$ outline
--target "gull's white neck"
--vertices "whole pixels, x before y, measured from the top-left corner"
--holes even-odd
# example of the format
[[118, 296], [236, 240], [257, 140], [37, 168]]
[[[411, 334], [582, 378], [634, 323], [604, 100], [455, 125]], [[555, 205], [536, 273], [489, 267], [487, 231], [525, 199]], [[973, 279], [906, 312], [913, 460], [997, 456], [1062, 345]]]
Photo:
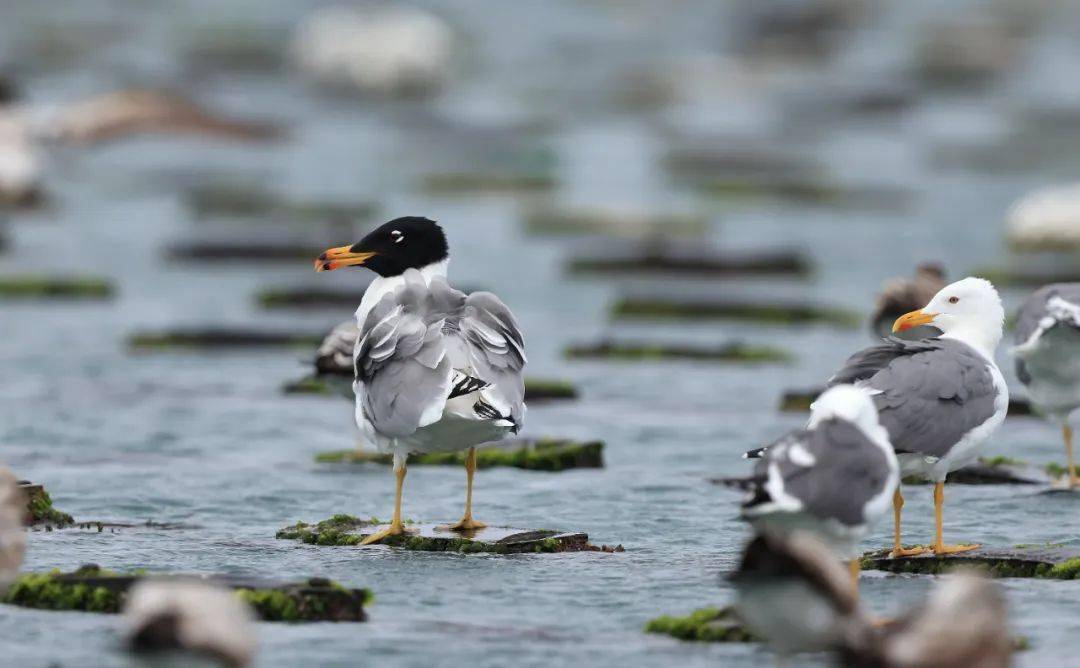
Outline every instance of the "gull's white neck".
[[[361, 303], [355, 313], [357, 324], [362, 328], [367, 315], [384, 295], [396, 289], [405, 283], [404, 274], [390, 277], [376, 276], [364, 293]], [[446, 278], [447, 274], [448, 258], [421, 268], [419, 271], [425, 282], [429, 284], [435, 277]]]
[[995, 357], [996, 349], [1002, 338], [1001, 327], [993, 328], [980, 327], [976, 325], [959, 325], [952, 328], [941, 336], [941, 338], [955, 340], [966, 344], [978, 352], [992, 364], [996, 366]]

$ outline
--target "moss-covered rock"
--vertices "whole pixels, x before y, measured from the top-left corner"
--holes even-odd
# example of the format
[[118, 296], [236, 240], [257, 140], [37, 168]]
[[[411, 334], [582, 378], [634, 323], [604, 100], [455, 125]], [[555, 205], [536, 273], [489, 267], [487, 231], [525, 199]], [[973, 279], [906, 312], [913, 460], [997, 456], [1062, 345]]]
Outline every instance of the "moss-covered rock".
[[708, 300], [671, 300], [660, 298], [629, 297], [618, 300], [612, 308], [612, 316], [621, 319], [684, 319], [691, 320], [726, 319], [776, 325], [823, 324], [837, 327], [852, 328], [860, 325], [861, 318], [858, 313], [844, 309], [803, 304], [789, 304]]
[[636, 252], [573, 258], [568, 265], [569, 272], [579, 274], [620, 274], [625, 273], [667, 275], [714, 276], [743, 276], [791, 275], [804, 276], [811, 272], [811, 263], [802, 253], [787, 251], [722, 255], [697, 252], [676, 253], [646, 249]]
[[26, 481], [20, 481], [19, 486], [26, 499], [27, 507], [23, 522], [28, 526], [44, 528], [64, 528], [74, 525], [74, 518], [69, 514], [58, 510], [54, 507], [50, 496], [43, 486]]
[[[380, 545], [416, 551], [434, 552], [512, 554], [587, 551], [621, 552], [623, 547], [595, 546], [589, 543], [587, 534], [539, 530], [532, 531], [490, 526], [473, 532], [456, 532], [443, 525], [406, 522], [408, 534], [385, 538]], [[316, 524], [300, 522], [282, 529], [275, 534], [278, 539], [297, 540], [310, 545], [352, 547], [357, 546], [362, 539], [386, 527], [375, 518], [367, 520], [347, 515], [337, 515]]]
[[1076, 579], [1080, 574], [1080, 549], [1061, 545], [1023, 545], [1010, 548], [999, 548], [983, 547], [967, 552], [939, 556], [931, 554], [897, 558], [889, 558], [887, 549], [866, 553], [861, 559], [862, 569], [900, 573], [933, 575], [948, 572], [959, 567], [974, 568], [994, 577], [1044, 578], [1051, 579]]
[[736, 363], [788, 363], [793, 359], [787, 352], [770, 346], [745, 344], [740, 342], [735, 342], [713, 347], [701, 347], [679, 344], [632, 342], [620, 342], [605, 340], [592, 344], [580, 344], [567, 347], [566, 356], [572, 359], [597, 359], [621, 361], [636, 361], [683, 360]]
[[662, 616], [649, 621], [645, 628], [645, 632], [668, 635], [681, 640], [711, 642], [755, 642], [759, 640], [748, 631], [737, 618], [732, 609], [726, 608], [705, 608], [697, 610], [686, 616]]
[[525, 217], [526, 230], [531, 234], [546, 235], [601, 235], [639, 237], [647, 237], [659, 235], [699, 237], [707, 233], [709, 228], [709, 218], [695, 213], [672, 213], [626, 210], [590, 209], [575, 209], [565, 210], [544, 208], [531, 211]]
[[278, 262], [294, 263], [313, 260], [326, 249], [310, 244], [285, 240], [277, 241], [271, 239], [262, 241], [240, 240], [233, 241], [223, 240], [202, 240], [174, 242], [167, 247], [166, 254], [169, 259], [181, 261], [214, 262], [255, 262], [259, 263]]
[[[251, 605], [258, 617], [264, 621], [302, 622], [309, 621], [363, 621], [366, 617], [364, 609], [373, 599], [368, 589], [351, 589], [323, 578], [313, 578], [295, 583], [278, 583], [227, 576], [202, 578], [235, 590], [237, 595]], [[138, 581], [149, 576], [144, 573], [121, 574], [89, 564], [73, 572], [30, 573], [21, 575], [2, 598], [4, 603], [29, 608], [107, 613], [119, 613], [123, 608], [129, 591]], [[156, 574], [152, 577], [191, 577]]]
[[[477, 468], [508, 467], [530, 470], [554, 472], [578, 468], [603, 468], [603, 441], [591, 441], [583, 442], [564, 439], [510, 439], [499, 445], [478, 449], [477, 454]], [[385, 465], [392, 465], [392, 455], [353, 450], [324, 452], [316, 456], [316, 461], [323, 463], [343, 463], [356, 464], [373, 463]], [[409, 465], [434, 465], [465, 466], [466, 451], [413, 454], [409, 459]]]
[[171, 330], [156, 332], [137, 332], [128, 337], [128, 345], [132, 350], [141, 351], [240, 349], [275, 347], [298, 347], [311, 348], [321, 343], [323, 336], [317, 333], [285, 332], [276, 332], [257, 329], [247, 330], [243, 329], [208, 328], [202, 329]]
[[[284, 384], [281, 390], [286, 394], [308, 394], [330, 396], [341, 396], [353, 400], [352, 377], [332, 374], [312, 374]], [[551, 379], [525, 378], [525, 401], [530, 402], [538, 402], [576, 399], [579, 395], [577, 387], [570, 381]]]
[[0, 299], [15, 299], [38, 300], [52, 299], [75, 300], [104, 300], [112, 298], [116, 292], [113, 282], [107, 278], [85, 276], [81, 277], [39, 276], [0, 276]]
[[1070, 267], [1052, 271], [1041, 268], [1033, 268], [981, 267], [968, 273], [969, 275], [982, 277], [990, 281], [997, 287], [1035, 288], [1051, 283], [1080, 281], [1080, 272], [1074, 267]]
[[551, 192], [559, 185], [554, 174], [540, 172], [534, 173], [517, 173], [498, 171], [490, 172], [443, 172], [426, 174], [421, 180], [420, 189], [429, 194], [440, 195], [507, 194]]
[[255, 296], [260, 307], [266, 309], [335, 309], [354, 310], [361, 300], [363, 295], [363, 289], [357, 290], [352, 289], [346, 290], [312, 287], [308, 288], [270, 288], [262, 290]]
[[267, 219], [275, 219], [286, 222], [339, 221], [353, 222], [369, 218], [379, 209], [374, 202], [363, 201], [357, 202], [323, 201], [290, 198], [258, 186], [239, 184], [216, 183], [192, 188], [185, 197], [186, 204], [197, 217], [229, 217]]

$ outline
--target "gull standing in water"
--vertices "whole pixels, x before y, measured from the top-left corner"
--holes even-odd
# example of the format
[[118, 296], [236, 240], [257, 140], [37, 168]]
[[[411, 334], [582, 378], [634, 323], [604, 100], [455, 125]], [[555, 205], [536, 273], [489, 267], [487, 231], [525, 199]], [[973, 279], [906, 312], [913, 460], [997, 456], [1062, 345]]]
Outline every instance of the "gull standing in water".
[[1008, 390], [993, 356], [1002, 337], [1004, 311], [998, 293], [987, 280], [969, 277], [944, 287], [921, 309], [902, 315], [893, 325], [894, 333], [929, 324], [943, 332], [941, 336], [910, 342], [894, 338], [854, 354], [828, 384], [853, 383], [871, 395], [900, 462], [902, 475], [918, 475], [934, 481], [936, 535], [932, 548], [903, 549], [901, 542], [901, 511], [903, 499], [899, 486], [894, 496], [894, 545], [892, 556], [908, 556], [932, 550], [936, 555], [973, 550], [978, 545], [946, 545], [943, 541], [942, 518], [944, 480], [948, 473], [976, 460], [981, 444], [1001, 425], [1008, 408]]
[[767, 448], [750, 478], [727, 480], [727, 484], [747, 490], [749, 495], [742, 506], [741, 515], [760, 531], [787, 533], [799, 529], [810, 530], [821, 537], [844, 559], [849, 561], [853, 582], [857, 585], [859, 573], [859, 543], [870, 527], [882, 518], [899, 483], [899, 466], [886, 432], [879, 422], [874, 404], [864, 391], [851, 385], [840, 385], [827, 390], [815, 403], [813, 415], [805, 428], [791, 432]]
[[365, 438], [383, 452], [392, 452], [397, 483], [393, 519], [389, 527], [364, 539], [363, 545], [406, 533], [400, 512], [407, 457], [412, 452], [466, 450], [467, 491], [464, 517], [450, 528], [460, 531], [473, 531], [487, 526], [472, 517], [472, 487], [477, 445], [498, 440], [520, 429], [525, 413], [523, 371], [526, 361], [522, 334], [509, 308], [493, 294], [481, 291], [467, 295], [447, 285], [446, 276], [449, 253], [444, 231], [434, 221], [420, 217], [401, 217], [384, 224], [353, 245], [329, 249], [314, 262], [317, 272], [364, 265], [378, 275], [365, 292], [355, 315], [360, 331], [353, 356], [356, 421]]
[[1080, 481], [1074, 470], [1072, 429], [1068, 421], [1069, 414], [1080, 406], [1080, 283], [1059, 283], [1045, 286], [1036, 291], [1025, 301], [1019, 313], [1015, 335], [1015, 346], [1012, 351], [1015, 357], [1017, 378], [1026, 386], [1030, 399], [1042, 413], [1061, 424], [1067, 460], [1068, 487], [1073, 489]]

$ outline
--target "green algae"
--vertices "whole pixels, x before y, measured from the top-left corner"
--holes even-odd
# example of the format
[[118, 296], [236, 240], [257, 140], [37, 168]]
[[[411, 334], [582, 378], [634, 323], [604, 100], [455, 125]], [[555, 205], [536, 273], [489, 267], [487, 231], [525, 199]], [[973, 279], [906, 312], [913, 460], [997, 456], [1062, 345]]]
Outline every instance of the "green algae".
[[770, 346], [750, 345], [737, 342], [710, 348], [654, 343], [621, 343], [609, 341], [603, 341], [597, 344], [572, 346], [566, 349], [566, 356], [571, 359], [601, 359], [621, 361], [637, 361], [686, 360], [752, 364], [771, 363], [790, 363], [793, 357], [785, 351]]
[[838, 308], [799, 304], [769, 304], [750, 302], [686, 301], [646, 298], [623, 298], [615, 303], [612, 309], [612, 317], [620, 319], [686, 319], [690, 320], [725, 319], [775, 325], [821, 324], [845, 328], [857, 327], [861, 322], [861, 315], [852, 311]]
[[27, 498], [27, 511], [25, 519], [27, 525], [45, 525], [51, 528], [65, 528], [75, 524], [74, 519], [70, 514], [57, 510], [53, 505], [51, 497], [45, 489], [39, 485], [23, 485], [22, 488]]
[[[494, 447], [478, 449], [477, 454], [477, 468], [507, 467], [539, 471], [556, 472], [577, 468], [602, 468], [604, 443], [600, 441], [588, 441], [582, 442], [563, 439], [536, 439], [519, 446], [503, 448]], [[353, 450], [340, 450], [316, 454], [316, 461], [322, 463], [344, 463], [355, 464], [372, 463], [384, 465], [392, 465], [392, 455]], [[409, 465], [464, 466], [467, 452], [461, 451], [414, 454], [409, 459]]]
[[[284, 394], [302, 394], [326, 396], [340, 396], [350, 399], [354, 398], [351, 376], [324, 374], [312, 374], [286, 383], [281, 387]], [[525, 401], [530, 402], [557, 400], [570, 400], [579, 398], [579, 391], [571, 381], [559, 379], [525, 378]]]
[[710, 607], [697, 610], [686, 616], [663, 616], [650, 620], [645, 627], [645, 632], [650, 633], [668, 635], [681, 640], [708, 642], [754, 642], [759, 641], [737, 620], [731, 608], [714, 608]]
[[[895, 559], [888, 558], [889, 549], [864, 554], [860, 559], [860, 565], [865, 570], [880, 570], [900, 574], [937, 575], [949, 573], [958, 568], [976, 571], [993, 578], [1027, 578], [1071, 580], [1080, 578], [1080, 557], [1067, 559], [1055, 564], [1052, 559], [1043, 560], [1037, 555], [1029, 558], [1019, 553], [1012, 555], [985, 555], [973, 554], [969, 556], [949, 557], [925, 556]], [[1050, 550], [1055, 548], [1053, 544], [1038, 546], [1016, 545], [1016, 551], [1030, 548]]]
[[96, 277], [60, 277], [38, 276], [0, 276], [0, 298], [9, 299], [54, 299], [77, 300], [104, 300], [112, 298], [116, 291], [114, 284], [108, 279]]
[[[90, 564], [70, 574], [56, 570], [46, 573], [21, 575], [2, 598], [4, 603], [29, 608], [118, 614], [123, 608], [129, 590], [145, 573], [120, 574]], [[234, 587], [237, 596], [251, 605], [259, 618], [264, 621], [300, 622], [305, 621], [361, 621], [365, 619], [364, 607], [372, 602], [374, 596], [368, 589], [352, 589], [323, 578], [312, 578], [301, 583], [267, 587], [239, 586]]]
[[136, 333], [128, 337], [128, 347], [136, 351], [192, 350], [212, 349], [241, 349], [271, 347], [313, 347], [320, 344], [323, 336], [315, 334], [280, 332], [270, 332], [255, 330], [207, 329], [203, 330], [179, 330]]

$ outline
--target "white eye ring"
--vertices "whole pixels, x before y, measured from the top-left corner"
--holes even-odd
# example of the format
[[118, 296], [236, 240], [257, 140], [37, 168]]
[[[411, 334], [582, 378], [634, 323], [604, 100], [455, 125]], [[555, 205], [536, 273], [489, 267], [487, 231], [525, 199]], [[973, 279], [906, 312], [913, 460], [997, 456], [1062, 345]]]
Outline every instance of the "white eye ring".
[[401, 243], [404, 239], [404, 235], [398, 230], [393, 230], [391, 233], [391, 237], [394, 243]]

